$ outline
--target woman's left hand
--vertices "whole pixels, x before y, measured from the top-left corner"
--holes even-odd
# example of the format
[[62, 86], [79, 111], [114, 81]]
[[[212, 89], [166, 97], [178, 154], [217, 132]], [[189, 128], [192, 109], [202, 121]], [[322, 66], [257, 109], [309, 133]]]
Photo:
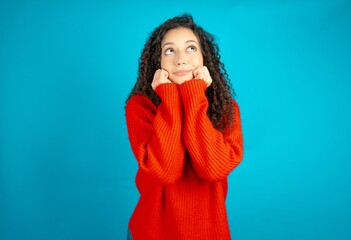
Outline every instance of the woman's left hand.
[[205, 81], [207, 85], [208, 88], [211, 85], [212, 81], [212, 79], [208, 70], [206, 66], [201, 66], [203, 67], [196, 68], [193, 72], [194, 79], [201, 79]]

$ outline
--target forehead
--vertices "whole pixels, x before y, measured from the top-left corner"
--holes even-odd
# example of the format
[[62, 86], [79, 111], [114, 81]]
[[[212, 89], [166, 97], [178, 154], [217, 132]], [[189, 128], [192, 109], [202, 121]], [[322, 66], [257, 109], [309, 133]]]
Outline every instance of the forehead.
[[193, 40], [197, 42], [198, 42], [198, 38], [196, 36], [193, 32], [193, 31], [187, 28], [180, 27], [178, 28], [172, 29], [166, 32], [161, 43], [162, 44], [169, 42], [176, 43], [180, 43], [185, 42], [189, 40]]

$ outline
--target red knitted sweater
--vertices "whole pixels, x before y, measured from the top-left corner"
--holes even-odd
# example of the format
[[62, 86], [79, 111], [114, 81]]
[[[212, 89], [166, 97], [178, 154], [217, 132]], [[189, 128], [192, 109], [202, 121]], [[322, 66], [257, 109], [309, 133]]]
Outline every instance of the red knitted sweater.
[[156, 92], [161, 99], [161, 104], [157, 107], [147, 97], [140, 95], [135, 95], [130, 98], [126, 107], [126, 117], [128, 132], [132, 150], [138, 162], [139, 168], [136, 177], [136, 184], [141, 197], [128, 224], [134, 240], [225, 240], [230, 239], [230, 235], [226, 211], [225, 201], [227, 193], [227, 176], [241, 161], [243, 154], [243, 144], [239, 108], [235, 102], [235, 121], [230, 131], [223, 133], [215, 129], [207, 115], [208, 100], [205, 94], [206, 84], [203, 80], [191, 80], [179, 85], [171, 83], [161, 84], [156, 88]]

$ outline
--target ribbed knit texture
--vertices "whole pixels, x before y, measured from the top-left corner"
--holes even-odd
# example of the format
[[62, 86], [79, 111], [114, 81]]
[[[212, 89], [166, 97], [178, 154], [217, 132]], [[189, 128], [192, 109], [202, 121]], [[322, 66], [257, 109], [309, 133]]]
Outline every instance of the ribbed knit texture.
[[161, 99], [161, 103], [157, 108], [147, 97], [140, 95], [134, 95], [128, 102], [126, 108], [126, 116], [129, 138], [133, 152], [138, 162], [139, 167], [136, 178], [136, 184], [140, 194], [140, 199], [130, 220], [129, 225], [134, 240], [229, 240], [230, 236], [225, 203], [227, 192], [227, 178], [229, 173], [241, 162], [243, 154], [243, 146], [240, 116], [238, 105], [234, 102], [235, 120], [230, 132], [223, 133], [215, 129], [207, 115], [208, 101], [205, 94], [206, 84], [203, 80], [191, 80], [179, 85], [169, 83], [160, 85], [156, 88], [156, 92]]

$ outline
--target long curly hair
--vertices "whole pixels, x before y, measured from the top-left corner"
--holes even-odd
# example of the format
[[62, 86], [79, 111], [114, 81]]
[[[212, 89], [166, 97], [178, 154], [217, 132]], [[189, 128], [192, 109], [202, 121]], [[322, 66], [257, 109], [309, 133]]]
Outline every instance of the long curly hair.
[[207, 67], [212, 78], [212, 84], [207, 88], [206, 93], [209, 104], [207, 114], [213, 125], [218, 130], [223, 132], [233, 124], [234, 120], [234, 110], [233, 99], [236, 95], [230, 83], [230, 80], [223, 64], [220, 60], [220, 55], [218, 46], [215, 42], [214, 36], [206, 31], [198, 25], [194, 23], [192, 16], [188, 14], [184, 14], [167, 20], [153, 31], [149, 36], [139, 59], [139, 65], [137, 82], [128, 97], [126, 103], [134, 94], [141, 94], [146, 96], [157, 106], [160, 104], [161, 100], [152, 88], [151, 85], [155, 71], [161, 67], [161, 42], [164, 36], [169, 30], [181, 27], [191, 29], [200, 42], [205, 67]]

